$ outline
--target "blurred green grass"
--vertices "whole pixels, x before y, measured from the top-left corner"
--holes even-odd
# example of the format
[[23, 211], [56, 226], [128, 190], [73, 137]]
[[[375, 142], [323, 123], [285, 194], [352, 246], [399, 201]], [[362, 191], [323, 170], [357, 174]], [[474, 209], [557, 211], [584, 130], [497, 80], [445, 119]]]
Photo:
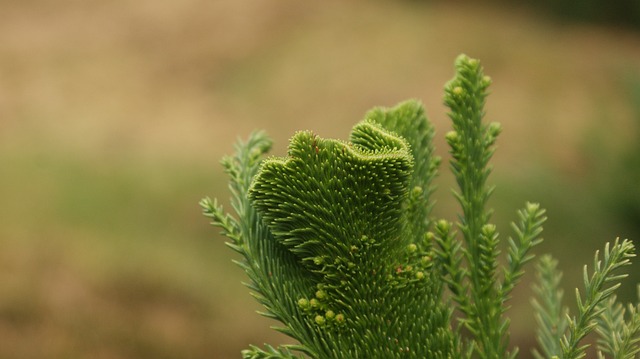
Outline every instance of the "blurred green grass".
[[[526, 9], [467, 4], [399, 2], [327, 2], [310, 4], [287, 0], [276, 2], [185, 1], [181, 2], [65, 1], [55, 3], [14, 1], [0, 2], [0, 358], [90, 357], [95, 358], [234, 358], [248, 344], [286, 340], [269, 330], [269, 322], [252, 312], [258, 308], [239, 281], [246, 279], [230, 260], [236, 258], [201, 214], [196, 202], [205, 195], [227, 200], [226, 179], [217, 160], [231, 151], [235, 138], [264, 127], [276, 140], [274, 154], [284, 155], [288, 139], [296, 130], [311, 129], [323, 136], [343, 138], [371, 106], [390, 105], [409, 97], [421, 98], [438, 130], [438, 153], [447, 157], [442, 135], [449, 127], [441, 100], [443, 83], [453, 75], [453, 60], [460, 51], [481, 59], [494, 82], [488, 105], [488, 120], [502, 122], [504, 130], [495, 159], [495, 220], [508, 236], [507, 224], [526, 200], [542, 202], [549, 215], [542, 252], [550, 251], [560, 259], [568, 289], [579, 283], [582, 264], [591, 262], [593, 251], [620, 234], [640, 241], [637, 227], [621, 221], [605, 200], [616, 197], [605, 190], [626, 173], [601, 164], [616, 162], [637, 139], [631, 130], [639, 114], [625, 84], [627, 73], [640, 73], [640, 37], [635, 33], [589, 25], [564, 25], [529, 13]], [[525, 355], [532, 339], [527, 283], [514, 299], [514, 336]], [[454, 219], [455, 203], [447, 190], [453, 183], [442, 166], [436, 215]]]

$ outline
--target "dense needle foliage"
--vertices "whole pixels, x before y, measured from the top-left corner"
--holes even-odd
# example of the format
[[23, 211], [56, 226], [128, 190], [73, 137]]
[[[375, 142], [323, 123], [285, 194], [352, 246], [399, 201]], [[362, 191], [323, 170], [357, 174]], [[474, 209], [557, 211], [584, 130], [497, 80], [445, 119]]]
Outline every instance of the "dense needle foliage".
[[[286, 158], [264, 157], [271, 147], [271, 140], [262, 132], [253, 133], [246, 142], [238, 142], [235, 156], [222, 159], [229, 178], [235, 217], [225, 212], [216, 200], [204, 199], [201, 203], [205, 213], [229, 240], [228, 245], [244, 257], [238, 263], [250, 277], [249, 288], [265, 309], [262, 314], [283, 323], [276, 329], [299, 341], [298, 345], [251, 347], [243, 352], [244, 358], [515, 358], [519, 350], [509, 344], [509, 318], [505, 316], [511, 292], [524, 272], [523, 266], [533, 258], [531, 249], [539, 243], [546, 212], [536, 203], [525, 203], [512, 226], [513, 236], [507, 238], [505, 260], [500, 259], [498, 228], [490, 222], [492, 211], [485, 206], [494, 188], [486, 183], [492, 168], [489, 164], [501, 126], [483, 121], [487, 90], [491, 82], [477, 60], [462, 55], [455, 61], [456, 75], [445, 87], [445, 101], [454, 129], [445, 135], [452, 158], [449, 164], [458, 184], [454, 196], [462, 208], [457, 223], [430, 220], [432, 182], [440, 162], [433, 149], [434, 130], [419, 102], [410, 100], [391, 108], [374, 108], [353, 128], [348, 141], [325, 139], [305, 130], [293, 135]], [[539, 263], [539, 283], [535, 286], [539, 349], [534, 352], [537, 358], [579, 358], [585, 355], [584, 337], [595, 328], [601, 336], [597, 351], [602, 357], [633, 358], [638, 351], [640, 324], [637, 307], [631, 306], [626, 310], [614, 301], [613, 293], [624, 276], [617, 269], [628, 264], [635, 247], [627, 240], [605, 247], [603, 262], [596, 253], [591, 276], [585, 266], [584, 295], [577, 292], [578, 315], [571, 317], [563, 304], [555, 260], [544, 255]]]

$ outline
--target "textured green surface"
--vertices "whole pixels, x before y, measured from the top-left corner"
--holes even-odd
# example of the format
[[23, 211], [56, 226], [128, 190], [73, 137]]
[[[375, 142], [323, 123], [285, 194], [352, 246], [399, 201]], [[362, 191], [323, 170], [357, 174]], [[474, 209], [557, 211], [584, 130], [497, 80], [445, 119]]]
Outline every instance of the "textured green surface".
[[[498, 231], [486, 203], [495, 189], [486, 182], [492, 169], [489, 164], [502, 126], [482, 121], [490, 78], [485, 75], [479, 61], [460, 54], [455, 63], [456, 76], [445, 86], [445, 101], [454, 128], [445, 137], [450, 148], [450, 168], [459, 186], [453, 193], [461, 208], [455, 233], [454, 224], [440, 219], [432, 228], [430, 219], [432, 184], [440, 159], [433, 156], [433, 130], [420, 103], [411, 100], [390, 108], [375, 108], [353, 127], [348, 142], [322, 138], [309, 131], [298, 132], [291, 138], [287, 157], [263, 158], [272, 143], [263, 133], [254, 133], [246, 143], [238, 143], [236, 157], [227, 157], [222, 162], [231, 178], [232, 203], [238, 218], [225, 213], [218, 203], [205, 198], [201, 203], [206, 213], [231, 241], [227, 244], [245, 258], [238, 263], [252, 279], [247, 285], [265, 309], [262, 314], [283, 324], [275, 328], [300, 342], [294, 345], [251, 347], [243, 352], [244, 358], [293, 358], [296, 352], [315, 358], [471, 358], [494, 359], [516, 358], [519, 349], [510, 345], [510, 320], [506, 314], [511, 293], [524, 274], [524, 265], [533, 259], [532, 248], [541, 243], [542, 224], [546, 221], [545, 211], [536, 203], [526, 203], [511, 227], [515, 236], [507, 238], [507, 251], [502, 259]], [[578, 315], [560, 326], [567, 330], [562, 337], [553, 333], [561, 305], [554, 269], [542, 267], [540, 291], [552, 299], [534, 304], [542, 328], [537, 332], [541, 348], [548, 356], [577, 359], [585, 355], [582, 339], [598, 325], [599, 305], [620, 285], [616, 282], [627, 275], [611, 273], [630, 262], [635, 247], [628, 241], [605, 247], [603, 267], [596, 254], [591, 280], [585, 271], [585, 300], [578, 295]], [[622, 342], [613, 335], [606, 335], [605, 352]], [[635, 354], [636, 348], [630, 343], [624, 353]], [[631, 333], [637, 326], [632, 322], [623, 328]], [[445, 283], [452, 295], [443, 296]]]
[[[262, 216], [280, 249], [262, 254], [271, 260], [294, 253], [296, 260], [277, 274], [290, 279], [291, 288], [279, 299], [288, 304], [286, 309], [291, 318], [282, 318], [292, 333], [310, 333], [298, 337], [307, 352], [320, 358], [361, 357], [447, 357], [454, 349], [453, 335], [449, 329], [450, 311], [440, 302], [441, 285], [435, 274], [428, 246], [423, 243], [426, 232], [430, 181], [435, 171], [430, 144], [431, 128], [419, 103], [411, 100], [392, 109], [375, 109], [353, 128], [349, 142], [323, 139], [309, 132], [298, 132], [291, 140], [287, 158], [268, 158], [253, 181], [249, 194], [253, 205]], [[414, 132], [410, 143], [392, 131]], [[413, 151], [421, 156], [418, 175], [414, 170]], [[309, 281], [293, 278], [290, 272], [312, 279], [313, 286], [309, 289]], [[416, 127], [430, 131], [415, 132]]]

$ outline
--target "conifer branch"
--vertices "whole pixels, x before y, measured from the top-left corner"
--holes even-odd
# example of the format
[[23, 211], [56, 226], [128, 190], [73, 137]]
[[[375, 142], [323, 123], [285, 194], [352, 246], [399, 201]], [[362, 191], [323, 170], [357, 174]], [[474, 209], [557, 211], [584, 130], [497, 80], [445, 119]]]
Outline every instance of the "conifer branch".
[[[441, 158], [435, 155], [433, 140], [435, 133], [434, 126], [428, 121], [421, 103], [413, 99], [399, 104], [392, 109], [387, 109], [379, 107], [370, 111], [365, 115], [366, 119], [373, 122], [405, 139], [410, 147], [414, 162], [413, 172], [408, 186], [410, 190], [404, 207], [406, 231], [414, 243], [420, 246], [423, 251], [427, 249], [433, 244], [425, 236], [431, 225], [429, 215], [435, 203], [430, 198], [435, 189], [432, 183], [437, 174]], [[357, 143], [359, 139], [351, 137], [351, 141]]]
[[[455, 60], [456, 75], [445, 87], [445, 100], [454, 129], [445, 136], [450, 148], [450, 167], [458, 185], [454, 195], [461, 207], [457, 229], [463, 239], [458, 240], [452, 223], [445, 220], [431, 221], [433, 182], [440, 160], [433, 147], [434, 130], [420, 103], [412, 99], [391, 108], [374, 108], [353, 128], [348, 141], [324, 139], [308, 131], [299, 132], [291, 139], [287, 156], [263, 159], [272, 142], [263, 132], [253, 133], [246, 142], [238, 142], [235, 155], [221, 160], [230, 181], [232, 214], [226, 213], [218, 201], [205, 198], [201, 202], [204, 213], [228, 240], [227, 245], [243, 257], [235, 262], [247, 273], [250, 293], [265, 308], [260, 314], [280, 322], [275, 329], [299, 341], [294, 345], [251, 347], [241, 353], [245, 359], [348, 358], [513, 359], [519, 350], [509, 348], [509, 319], [506, 314], [511, 293], [524, 274], [524, 265], [533, 258], [532, 249], [539, 243], [546, 212], [537, 204], [527, 203], [512, 226], [515, 236], [507, 241], [506, 265], [500, 265], [499, 232], [490, 221], [492, 211], [486, 207], [494, 188], [487, 183], [500, 125], [483, 123], [485, 98], [490, 81], [477, 60], [461, 55]], [[630, 306], [627, 312], [612, 297], [608, 307], [602, 307], [625, 275], [612, 273], [633, 257], [633, 245], [628, 240], [605, 247], [603, 263], [595, 255], [593, 275], [584, 270], [585, 298], [577, 294], [578, 316], [570, 318], [561, 303], [563, 295], [556, 261], [546, 255], [540, 259], [534, 305], [541, 353], [534, 351], [535, 358], [582, 358], [586, 346], [579, 343], [596, 325], [601, 336], [598, 357], [633, 358], [639, 351], [640, 307]], [[454, 310], [459, 316], [454, 327]]]
[[[299, 276], [298, 272], [290, 269], [294, 264], [289, 256], [270, 239], [270, 234], [254, 208], [249, 202], [248, 193], [253, 178], [259, 170], [263, 156], [271, 147], [272, 141], [262, 132], [253, 132], [246, 142], [238, 141], [235, 147], [237, 153], [232, 157], [223, 157], [222, 164], [230, 178], [229, 187], [232, 195], [231, 202], [238, 219], [223, 211], [223, 207], [216, 202], [206, 198], [200, 202], [204, 215], [212, 219], [212, 224], [222, 229], [222, 233], [232, 240], [226, 244], [244, 257], [242, 261], [235, 261], [246, 273], [250, 280], [246, 285], [251, 291], [255, 299], [265, 307], [265, 311], [260, 314], [287, 324], [277, 329], [303, 342], [311, 342], [305, 338], [312, 338], [313, 334], [301, 325], [295, 313], [283, 298], [288, 298], [301, 290], [293, 283], [304, 287], [310, 285], [308, 279]], [[315, 350], [300, 344], [295, 350], [314, 356]], [[286, 280], [284, 284], [273, 282], [274, 275]]]
[[510, 293], [524, 273], [523, 266], [535, 257], [530, 253], [531, 249], [542, 242], [542, 238], [538, 238], [542, 231], [542, 224], [546, 221], [545, 210], [540, 208], [539, 204], [535, 203], [527, 203], [524, 209], [518, 211], [519, 224], [512, 223], [512, 227], [516, 235], [516, 239], [509, 237], [508, 244], [508, 268], [505, 268], [504, 278], [501, 287], [501, 297], [508, 299]]
[[463, 322], [477, 342], [476, 351], [483, 358], [504, 358], [510, 356], [507, 352], [508, 338], [508, 322], [502, 319], [504, 298], [496, 284], [496, 274], [498, 263], [498, 233], [495, 226], [489, 222], [491, 211], [485, 208], [494, 187], [487, 186], [486, 181], [491, 171], [489, 161], [494, 151], [494, 144], [502, 128], [497, 123], [483, 124], [485, 98], [491, 81], [489, 77], [484, 75], [482, 68], [477, 60], [461, 55], [455, 60], [456, 76], [445, 87], [445, 104], [452, 110], [449, 114], [453, 124], [453, 130], [446, 135], [452, 158], [450, 167], [456, 179], [459, 189], [454, 194], [463, 209], [459, 224], [466, 246], [461, 250], [468, 266], [469, 293], [454, 295], [454, 299], [461, 299], [469, 296], [471, 300], [457, 301], [466, 316]]
[[467, 317], [471, 314], [472, 308], [467, 294], [469, 289], [467, 281], [468, 273], [463, 265], [462, 243], [456, 240], [456, 233], [452, 229], [452, 224], [444, 220], [439, 220], [436, 224], [434, 237], [439, 248], [435, 252], [439, 260], [444, 271], [443, 279], [447, 284], [449, 289], [453, 295], [453, 299], [458, 303], [460, 309]]
[[593, 274], [589, 276], [585, 265], [583, 272], [585, 291], [585, 296], [583, 300], [579, 291], [576, 287], [576, 296], [578, 311], [577, 317], [569, 317], [568, 322], [569, 332], [561, 339], [562, 359], [576, 359], [584, 357], [588, 344], [580, 345], [581, 340], [597, 326], [596, 318], [602, 313], [603, 309], [600, 305], [620, 286], [620, 280], [625, 278], [628, 274], [613, 274], [617, 269], [630, 264], [630, 258], [635, 257], [633, 244], [627, 240], [620, 242], [616, 240], [610, 250], [608, 242], [605, 247], [603, 261], [600, 260], [598, 252], [594, 255]]
[[[626, 312], [622, 304], [618, 303], [615, 296], [612, 296], [602, 307], [602, 313], [597, 320], [598, 325], [596, 329], [600, 337], [598, 340], [598, 347], [600, 354], [604, 357], [603, 353], [607, 353], [614, 359], [634, 359], [640, 351], [640, 304], [636, 305], [629, 304]], [[640, 286], [639, 289], [639, 300], [640, 298]]]
[[544, 255], [539, 260], [537, 266], [537, 283], [533, 287], [536, 297], [531, 301], [535, 312], [535, 319], [537, 323], [536, 338], [542, 353], [534, 348], [533, 353], [536, 359], [551, 358], [561, 354], [561, 347], [560, 343], [568, 325], [567, 317], [568, 309], [562, 305], [563, 291], [560, 285], [562, 273], [557, 270], [558, 261], [549, 255]]
[[245, 359], [303, 359], [303, 356], [296, 356], [291, 353], [287, 348], [275, 348], [269, 345], [265, 345], [266, 350], [263, 350], [257, 347], [258, 346], [251, 345], [249, 349], [242, 351], [242, 358]]

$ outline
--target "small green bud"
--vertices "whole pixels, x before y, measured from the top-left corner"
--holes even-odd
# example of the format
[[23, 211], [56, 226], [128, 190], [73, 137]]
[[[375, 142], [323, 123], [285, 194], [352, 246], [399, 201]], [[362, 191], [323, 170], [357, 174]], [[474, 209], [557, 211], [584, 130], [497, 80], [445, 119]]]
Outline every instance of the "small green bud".
[[445, 138], [447, 142], [450, 146], [453, 146], [459, 142], [459, 136], [457, 132], [452, 130], [446, 133]]
[[528, 213], [534, 214], [538, 211], [540, 207], [539, 203], [531, 203], [527, 202], [526, 205], [526, 209]]
[[430, 256], [423, 256], [421, 259], [421, 263], [424, 265], [426, 265], [430, 263], [432, 259]]
[[302, 309], [308, 309], [310, 306], [309, 300], [306, 299], [306, 298], [302, 298], [298, 300], [298, 306]]
[[415, 273], [415, 278], [419, 280], [424, 278], [424, 273], [421, 271], [419, 271]]
[[342, 314], [337, 314], [335, 317], [335, 321], [338, 323], [344, 323], [345, 319], [344, 315]]
[[416, 244], [412, 243], [407, 246], [407, 249], [409, 253], [415, 253], [417, 250], [418, 249]]
[[406, 265], [404, 270], [407, 271], [412, 271], [413, 269], [414, 268], [410, 265]]
[[415, 186], [412, 190], [412, 195], [415, 197], [417, 197], [423, 194], [423, 188], [420, 186]]
[[325, 317], [328, 319], [332, 319], [336, 316], [335, 313], [331, 310], [327, 310], [325, 314]]
[[319, 256], [316, 257], [315, 256], [313, 260], [314, 264], [318, 265], [322, 265], [324, 262], [324, 258], [323, 258]]
[[483, 235], [490, 237], [494, 235], [496, 231], [496, 226], [493, 224], [485, 224], [484, 226], [483, 224], [482, 231]]
[[460, 96], [464, 93], [463, 87], [457, 86], [452, 89], [452, 91], [453, 95]]
[[325, 324], [325, 317], [321, 316], [322, 315], [317, 315], [314, 320], [315, 320], [316, 323], [321, 326]]
[[482, 79], [482, 86], [486, 88], [487, 87], [491, 85], [492, 81], [491, 77], [484, 75]]
[[318, 299], [320, 300], [325, 299], [327, 295], [325, 291], [323, 290], [318, 290], [315, 294]]
[[313, 298], [310, 300], [309, 301], [309, 306], [312, 308], [317, 308], [319, 307], [319, 303], [317, 299]]
[[437, 220], [436, 227], [440, 233], [447, 233], [450, 231], [451, 227], [451, 223], [450, 223], [443, 219], [442, 219], [438, 221]]
[[425, 234], [425, 239], [430, 242], [434, 240], [435, 238], [435, 236], [433, 232], [430, 231]]
[[488, 129], [488, 133], [493, 137], [497, 137], [502, 131], [502, 127], [500, 123], [496, 122], [492, 122], [491, 124], [490, 122]]

